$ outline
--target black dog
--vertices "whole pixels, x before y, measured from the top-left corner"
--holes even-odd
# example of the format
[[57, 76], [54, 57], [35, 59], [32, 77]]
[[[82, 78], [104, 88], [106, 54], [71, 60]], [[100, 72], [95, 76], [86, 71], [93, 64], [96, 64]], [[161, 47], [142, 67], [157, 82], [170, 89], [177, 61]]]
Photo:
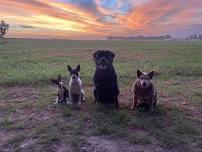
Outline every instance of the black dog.
[[113, 66], [113, 59], [115, 56], [115, 54], [107, 50], [97, 50], [93, 55], [96, 66], [96, 70], [93, 78], [95, 87], [94, 91], [95, 101], [96, 102], [106, 104], [114, 105], [117, 107], [119, 107], [118, 99], [119, 91], [117, 80], [117, 76]]

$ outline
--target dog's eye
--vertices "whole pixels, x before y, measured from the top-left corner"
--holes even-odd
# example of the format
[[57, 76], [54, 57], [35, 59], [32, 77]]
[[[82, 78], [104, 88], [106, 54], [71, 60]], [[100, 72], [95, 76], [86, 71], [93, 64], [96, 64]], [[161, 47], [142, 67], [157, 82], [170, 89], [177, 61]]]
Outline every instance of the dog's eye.
[[143, 80], [143, 77], [139, 78], [142, 80]]

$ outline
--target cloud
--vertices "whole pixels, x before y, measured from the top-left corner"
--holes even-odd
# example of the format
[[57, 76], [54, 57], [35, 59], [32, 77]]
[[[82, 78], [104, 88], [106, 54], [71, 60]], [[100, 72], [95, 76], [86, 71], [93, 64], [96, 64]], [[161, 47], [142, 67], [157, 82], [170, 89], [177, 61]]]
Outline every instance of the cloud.
[[[196, 5], [200, 3], [199, 2], [195, 0], [191, 1], [187, 1], [185, 2], [181, 0], [174, 0], [170, 1], [164, 0], [152, 0], [150, 2], [140, 6], [141, 7], [134, 8], [134, 10], [129, 14], [127, 19], [128, 27], [132, 29], [143, 29], [145, 33], [158, 33], [165, 32], [179, 28], [191, 23], [199, 13], [202, 5], [202, 1], [200, 5]], [[197, 22], [201, 22], [202, 20], [202, 16], [199, 16], [200, 20], [195, 21]]]
[[78, 7], [79, 8], [84, 9], [84, 10], [96, 13], [100, 13], [98, 12], [97, 11], [97, 6], [94, 0], [64, 0], [63, 2], [69, 3]]
[[[166, 0], [92, 0], [14, 0], [16, 1], [9, 0], [5, 0], [1, 2], [0, 9], [0, 18], [9, 23], [12, 27], [9, 33], [11, 37], [18, 35], [31, 36], [35, 37], [34, 34], [45, 37], [52, 35], [52, 37], [83, 38], [91, 37], [94, 38], [103, 38], [109, 35], [147, 35], [167, 33], [189, 33], [184, 30], [191, 31], [201, 31], [199, 27], [193, 26], [202, 23], [202, 1], [196, 0], [189, 1], [179, 0], [174, 0], [170, 1]], [[22, 28], [27, 29], [20, 32], [16, 27], [18, 24]]]
[[18, 27], [25, 28], [36, 28], [33, 26], [25, 25], [21, 25]]

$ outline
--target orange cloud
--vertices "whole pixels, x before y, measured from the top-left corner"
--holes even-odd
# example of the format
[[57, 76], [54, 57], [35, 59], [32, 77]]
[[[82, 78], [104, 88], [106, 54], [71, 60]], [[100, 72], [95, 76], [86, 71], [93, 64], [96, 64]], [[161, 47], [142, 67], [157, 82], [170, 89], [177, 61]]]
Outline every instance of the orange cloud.
[[[174, 0], [170, 1], [162, 0], [153, 0], [148, 3], [136, 8], [129, 14], [127, 19], [128, 27], [131, 29], [136, 29], [143, 30], [145, 34], [146, 33], [159, 34], [157, 33], [165, 32], [179, 28], [184, 26], [193, 21], [193, 18], [195, 18], [199, 12], [202, 7], [202, 1], [201, 3], [200, 1], [201, 5], [196, 5], [200, 3], [196, 0], [190, 1]], [[202, 16], [200, 16], [200, 21], [202, 21]], [[199, 19], [197, 22], [199, 23]], [[201, 14], [202, 12], [202, 11], [200, 11]]]
[[[94, 38], [104, 38], [109, 35], [131, 35], [142, 34], [146, 35], [153, 34], [159, 34], [177, 30], [183, 27], [202, 23], [202, 2], [197, 0], [188, 1], [180, 0], [174, 0], [170, 1], [166, 0], [117, 0], [117, 3], [109, 7], [100, 0], [90, 0], [91, 4], [83, 4], [84, 1], [74, 0], [80, 3], [69, 3], [56, 0], [14, 0], [5, 0], [1, 1], [0, 10], [0, 19], [4, 20], [12, 26], [7, 36], [14, 37], [24, 37], [55, 38], [73, 38], [77, 39]], [[129, 7], [127, 11], [125, 7]]]

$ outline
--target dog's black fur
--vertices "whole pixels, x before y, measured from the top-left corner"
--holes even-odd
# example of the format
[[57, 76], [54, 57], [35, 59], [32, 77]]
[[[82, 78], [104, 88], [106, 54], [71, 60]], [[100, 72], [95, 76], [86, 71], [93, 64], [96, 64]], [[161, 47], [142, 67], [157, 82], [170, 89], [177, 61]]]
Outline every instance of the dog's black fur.
[[50, 79], [51, 82], [57, 85], [57, 100], [56, 98], [55, 103], [66, 103], [68, 98], [69, 98], [69, 91], [66, 87], [62, 82], [62, 77], [59, 75], [61, 74], [59, 74], [57, 79]]
[[118, 99], [119, 91], [117, 79], [117, 75], [114, 69], [113, 64], [113, 59], [115, 56], [115, 54], [107, 50], [97, 50], [93, 55], [94, 60], [96, 65], [96, 68], [95, 73], [93, 77], [95, 87], [94, 92], [95, 102], [106, 104], [114, 105], [117, 107], [119, 107]]

